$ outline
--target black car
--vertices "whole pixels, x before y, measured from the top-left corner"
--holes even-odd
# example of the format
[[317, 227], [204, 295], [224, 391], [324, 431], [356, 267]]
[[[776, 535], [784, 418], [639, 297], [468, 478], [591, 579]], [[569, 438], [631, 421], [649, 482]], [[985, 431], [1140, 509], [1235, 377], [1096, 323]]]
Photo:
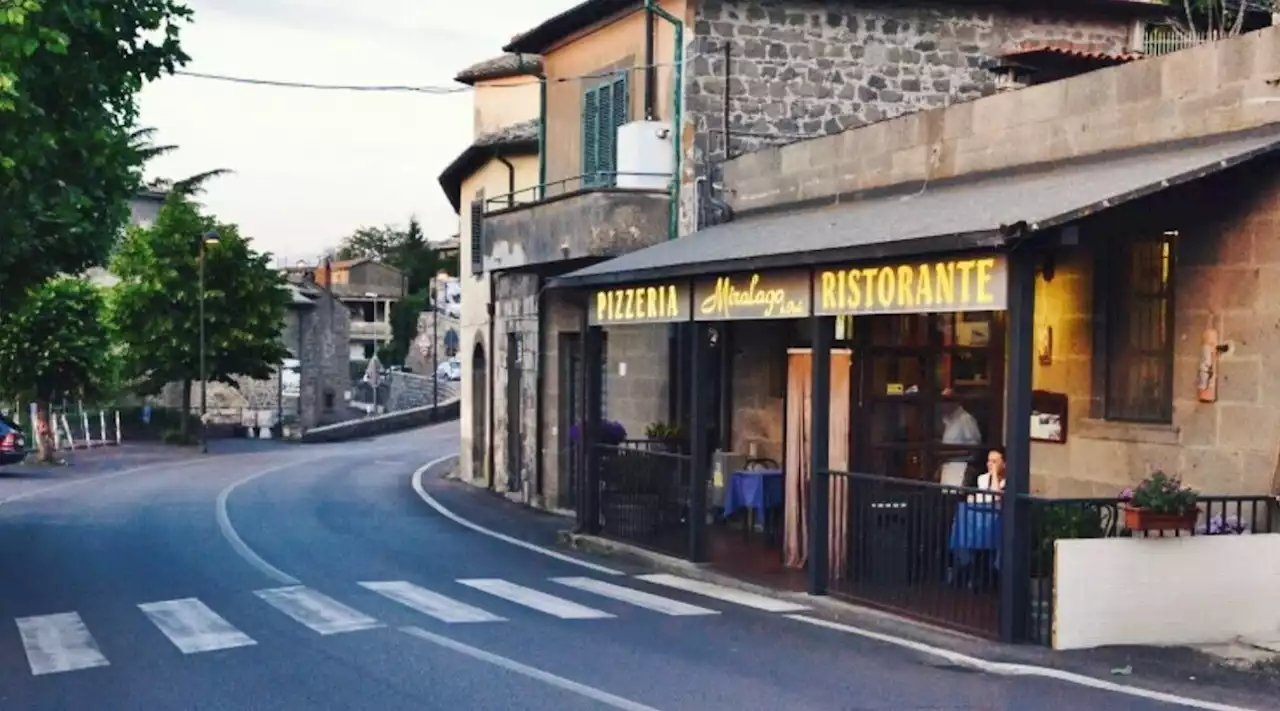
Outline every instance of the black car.
[[13, 421], [3, 414], [0, 414], [0, 466], [19, 463], [24, 460], [27, 454], [25, 435], [19, 426]]

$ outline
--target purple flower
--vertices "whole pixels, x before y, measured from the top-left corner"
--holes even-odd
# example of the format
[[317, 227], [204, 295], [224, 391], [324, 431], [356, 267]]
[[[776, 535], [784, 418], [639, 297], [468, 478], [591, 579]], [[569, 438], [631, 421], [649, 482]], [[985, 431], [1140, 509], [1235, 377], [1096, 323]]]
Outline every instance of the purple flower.
[[1134, 492], [1132, 488], [1128, 487], [1123, 490], [1120, 495], [1120, 500], [1126, 502], [1132, 500]]

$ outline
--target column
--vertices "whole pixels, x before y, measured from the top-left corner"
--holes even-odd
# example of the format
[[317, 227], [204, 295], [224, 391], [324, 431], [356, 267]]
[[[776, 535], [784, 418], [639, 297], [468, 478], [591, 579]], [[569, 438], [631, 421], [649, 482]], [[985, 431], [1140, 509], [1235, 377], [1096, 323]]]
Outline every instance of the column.
[[704, 562], [707, 558], [706, 532], [707, 494], [709, 466], [706, 431], [708, 420], [707, 401], [702, 392], [706, 383], [709, 333], [706, 324], [696, 323], [690, 325], [689, 349], [688, 390], [687, 400], [690, 404], [688, 434], [690, 445], [689, 468], [690, 491], [689, 500], [689, 559], [694, 562]]
[[1034, 333], [1035, 283], [1038, 254], [1024, 244], [1009, 253], [1008, 320], [1009, 324], [1006, 396], [1006, 479], [1002, 510], [1002, 534], [1000, 560], [1000, 632], [1002, 641], [1015, 642], [1023, 636], [1027, 615], [1028, 571], [1027, 538], [1030, 530], [1023, 530], [1028, 509], [1021, 499], [1029, 492], [1030, 468], [1030, 427]]
[[810, 426], [811, 438], [808, 549], [809, 594], [825, 595], [827, 591], [829, 567], [828, 525], [829, 509], [829, 477], [827, 472], [829, 465], [830, 403], [831, 348], [834, 335], [835, 317], [811, 316], [810, 320], [812, 332], [812, 376]]

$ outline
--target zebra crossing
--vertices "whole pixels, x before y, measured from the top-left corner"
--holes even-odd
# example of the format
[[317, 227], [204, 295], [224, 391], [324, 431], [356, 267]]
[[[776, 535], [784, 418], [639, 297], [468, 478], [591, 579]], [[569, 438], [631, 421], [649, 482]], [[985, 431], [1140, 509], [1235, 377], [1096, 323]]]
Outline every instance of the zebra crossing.
[[[718, 616], [722, 611], [633, 587], [590, 577], [555, 577], [533, 587], [498, 578], [469, 578], [452, 581], [460, 591], [474, 591], [519, 615], [519, 609], [567, 621], [615, 620], [619, 615], [555, 594], [572, 591], [668, 617]], [[39, 676], [110, 666], [110, 662], [78, 611], [16, 618], [16, 624], [32, 675]], [[258, 642], [197, 597], [140, 603], [136, 608], [183, 656], [256, 646]], [[384, 622], [329, 595], [301, 584], [253, 591], [254, 596], [287, 618], [323, 637], [386, 627]], [[358, 582], [358, 587], [443, 624], [494, 624], [511, 622], [509, 617], [405, 580]], [[806, 606], [669, 574], [639, 575], [633, 581], [751, 609], [774, 613], [806, 610]]]

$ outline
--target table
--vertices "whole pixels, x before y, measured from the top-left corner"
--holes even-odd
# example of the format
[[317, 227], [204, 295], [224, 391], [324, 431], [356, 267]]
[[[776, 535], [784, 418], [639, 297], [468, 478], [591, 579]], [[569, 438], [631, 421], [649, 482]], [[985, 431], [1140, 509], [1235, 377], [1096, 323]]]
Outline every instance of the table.
[[723, 515], [726, 519], [739, 509], [747, 509], [749, 513], [746, 532], [752, 531], [756, 520], [767, 521], [767, 511], [783, 506], [785, 483], [782, 469], [751, 469], [732, 472], [725, 492]]

